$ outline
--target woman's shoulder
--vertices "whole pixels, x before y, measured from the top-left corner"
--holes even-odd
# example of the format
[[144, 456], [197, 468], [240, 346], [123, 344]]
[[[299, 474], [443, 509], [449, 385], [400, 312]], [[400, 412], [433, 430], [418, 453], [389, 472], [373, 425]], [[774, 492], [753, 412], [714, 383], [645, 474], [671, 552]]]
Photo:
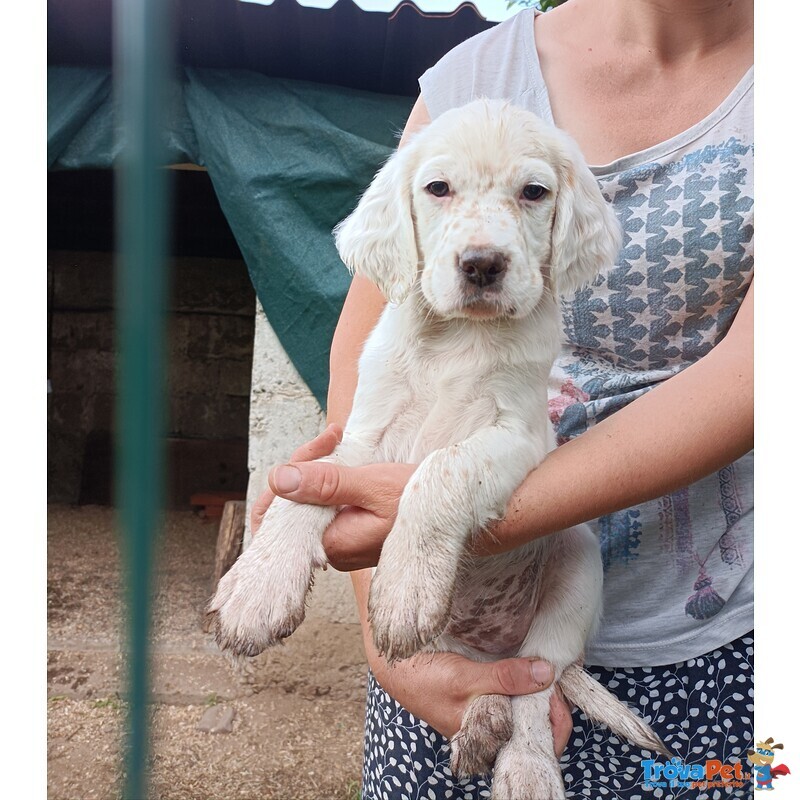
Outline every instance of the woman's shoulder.
[[503, 98], [537, 111], [526, 102], [528, 95], [534, 90], [538, 71], [533, 33], [534, 16], [539, 12], [533, 9], [523, 9], [507, 20], [466, 40], [451, 50], [421, 76], [419, 82], [423, 99], [433, 119], [448, 109], [462, 105], [480, 97]]

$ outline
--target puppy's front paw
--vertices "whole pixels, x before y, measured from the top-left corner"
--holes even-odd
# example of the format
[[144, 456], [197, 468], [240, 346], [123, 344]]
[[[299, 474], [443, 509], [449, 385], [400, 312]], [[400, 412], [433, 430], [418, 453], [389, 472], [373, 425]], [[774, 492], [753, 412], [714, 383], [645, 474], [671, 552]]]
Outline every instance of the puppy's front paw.
[[221, 580], [217, 591], [209, 606], [208, 613], [215, 618], [215, 638], [221, 649], [232, 651], [235, 655], [254, 656], [292, 634], [304, 619], [307, 595], [311, 586], [314, 567], [324, 563], [324, 552], [312, 561], [285, 563], [280, 559], [257, 551], [251, 546]]
[[461, 778], [484, 774], [490, 771], [501, 748], [510, 740], [513, 730], [513, 717], [510, 697], [499, 695], [481, 695], [471, 702], [464, 714], [461, 728], [451, 742], [451, 772]]
[[566, 794], [559, 764], [554, 755], [546, 756], [528, 749], [514, 739], [502, 748], [497, 758], [493, 775], [491, 800], [565, 800]]
[[394, 570], [379, 564], [372, 581], [368, 606], [368, 613], [374, 642], [378, 650], [390, 662], [410, 657], [424, 648], [443, 632], [449, 621], [453, 592], [452, 580], [443, 580], [440, 574], [437, 579], [432, 579], [427, 570], [410, 565]]

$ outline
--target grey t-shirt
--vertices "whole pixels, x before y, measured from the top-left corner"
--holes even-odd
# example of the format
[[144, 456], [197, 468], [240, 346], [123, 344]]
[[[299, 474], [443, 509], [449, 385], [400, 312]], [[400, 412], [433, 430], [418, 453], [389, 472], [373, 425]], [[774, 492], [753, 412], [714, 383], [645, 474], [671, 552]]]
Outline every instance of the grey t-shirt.
[[[724, 337], [752, 281], [753, 268], [753, 69], [714, 112], [685, 132], [645, 150], [592, 169], [606, 198], [612, 202], [625, 231], [618, 263], [562, 303], [564, 344], [550, 376], [549, 409], [561, 444], [703, 357]], [[607, 666], [652, 666], [680, 662], [712, 650], [750, 631], [753, 626], [753, 453], [675, 493], [591, 522], [601, 542], [605, 571], [604, 612], [600, 630], [587, 648], [586, 663]], [[547, 89], [539, 65], [533, 30], [535, 11], [527, 10], [459, 45], [419, 79], [423, 98], [431, 117], [480, 97], [505, 98], [553, 123]]]

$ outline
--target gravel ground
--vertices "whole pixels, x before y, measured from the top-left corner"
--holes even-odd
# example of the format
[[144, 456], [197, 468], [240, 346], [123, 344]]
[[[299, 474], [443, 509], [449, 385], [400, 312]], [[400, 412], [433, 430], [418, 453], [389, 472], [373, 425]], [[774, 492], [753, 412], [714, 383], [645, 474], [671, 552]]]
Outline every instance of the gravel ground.
[[[357, 626], [310, 620], [284, 646], [258, 657], [245, 669], [235, 669], [201, 630], [202, 610], [209, 596], [217, 527], [188, 512], [170, 512], [166, 519], [153, 630], [152, 798], [161, 800], [354, 800], [358, 798], [365, 675], [363, 650]], [[112, 509], [97, 507], [50, 507], [48, 532], [48, 797], [52, 800], [84, 800], [119, 797], [121, 782], [120, 748], [125, 717], [124, 660], [121, 650], [118, 552]], [[197, 729], [202, 716], [211, 708], [234, 711], [230, 733], [207, 733]]]

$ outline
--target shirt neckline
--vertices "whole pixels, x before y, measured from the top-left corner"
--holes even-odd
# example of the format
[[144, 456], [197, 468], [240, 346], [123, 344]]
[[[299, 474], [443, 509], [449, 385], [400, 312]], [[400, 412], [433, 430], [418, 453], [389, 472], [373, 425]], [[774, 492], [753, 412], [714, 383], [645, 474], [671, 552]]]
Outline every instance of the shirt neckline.
[[[639, 165], [661, 159], [680, 149], [700, 137], [715, 126], [732, 111], [753, 85], [755, 67], [751, 66], [720, 105], [705, 117], [687, 129], [665, 140], [633, 153], [625, 155], [604, 165], [588, 165], [595, 177], [608, 176]], [[548, 89], [543, 76], [537, 50], [534, 31], [535, 17], [543, 13], [537, 9], [532, 9], [531, 19], [524, 26], [524, 32], [526, 47], [529, 51], [533, 74], [534, 88], [542, 103], [542, 109], [546, 114], [547, 121], [555, 125]]]

